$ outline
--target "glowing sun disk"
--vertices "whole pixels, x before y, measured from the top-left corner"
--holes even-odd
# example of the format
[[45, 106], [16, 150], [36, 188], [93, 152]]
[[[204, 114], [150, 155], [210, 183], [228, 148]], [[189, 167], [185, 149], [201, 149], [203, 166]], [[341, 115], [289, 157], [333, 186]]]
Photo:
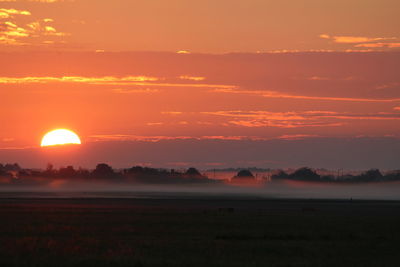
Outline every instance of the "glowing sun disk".
[[41, 144], [42, 147], [49, 146], [61, 145], [70, 144], [81, 144], [81, 141], [78, 135], [71, 131], [67, 129], [57, 129], [47, 133], [42, 139]]

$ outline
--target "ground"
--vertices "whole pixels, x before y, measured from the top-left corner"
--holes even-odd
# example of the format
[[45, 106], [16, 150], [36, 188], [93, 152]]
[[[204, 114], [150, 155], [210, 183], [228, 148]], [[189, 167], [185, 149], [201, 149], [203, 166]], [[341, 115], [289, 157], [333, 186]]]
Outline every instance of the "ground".
[[207, 266], [394, 266], [398, 266], [398, 253], [400, 246], [400, 202], [380, 201], [293, 200], [219, 199], [36, 199], [22, 199], [2, 198], [0, 202], [0, 266]]

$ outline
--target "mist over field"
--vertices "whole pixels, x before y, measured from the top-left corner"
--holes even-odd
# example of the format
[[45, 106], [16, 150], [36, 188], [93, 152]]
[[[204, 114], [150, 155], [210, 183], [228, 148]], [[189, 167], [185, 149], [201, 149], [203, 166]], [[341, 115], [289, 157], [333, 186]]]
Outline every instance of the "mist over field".
[[168, 198], [173, 199], [292, 199], [328, 199], [351, 200], [400, 200], [400, 182], [359, 183], [355, 184], [341, 184], [295, 181], [287, 180], [267, 182], [255, 182], [244, 184], [231, 184], [227, 182], [213, 184], [129, 184], [112, 182], [96, 181], [76, 181], [65, 179], [55, 179], [47, 184], [39, 185], [25, 185], [21, 186], [7, 185], [0, 186], [0, 197], [31, 198], [31, 197], [46, 198], [135, 198], [158, 199]]

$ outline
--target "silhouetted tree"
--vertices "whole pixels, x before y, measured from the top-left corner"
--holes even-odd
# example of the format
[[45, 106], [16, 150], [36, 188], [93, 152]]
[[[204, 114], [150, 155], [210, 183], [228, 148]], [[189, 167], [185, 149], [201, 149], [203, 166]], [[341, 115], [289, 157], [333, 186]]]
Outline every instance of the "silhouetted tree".
[[297, 170], [289, 176], [292, 178], [298, 180], [317, 181], [319, 181], [321, 177], [316, 172], [311, 169], [307, 167], [304, 167]]
[[90, 171], [86, 169], [80, 168], [76, 171], [76, 173], [77, 177], [85, 179], [90, 177]]
[[379, 170], [380, 169], [371, 169], [366, 172], [360, 175], [359, 178], [360, 180], [365, 181], [379, 181], [383, 179], [383, 176]]
[[21, 167], [16, 163], [12, 164], [7, 164], [4, 166], [4, 170], [7, 172], [8, 171], [20, 171], [21, 169]]
[[71, 178], [75, 177], [77, 173], [76, 172], [74, 168], [72, 167], [74, 166], [68, 166], [65, 168], [60, 168], [58, 173], [60, 177], [67, 178]]
[[103, 163], [99, 164], [98, 164], [94, 170], [92, 172], [92, 177], [97, 178], [110, 178], [115, 177], [116, 173], [114, 171], [112, 167], [107, 164]]
[[394, 170], [396, 171], [392, 171], [388, 173], [384, 176], [384, 180], [391, 181], [393, 181], [400, 180], [400, 170]]
[[46, 169], [43, 173], [43, 176], [48, 177], [54, 177], [56, 173], [56, 171], [51, 163], [48, 163], [46, 167]]
[[0, 176], [4, 176], [6, 173], [3, 165], [1, 163], [0, 165]]
[[201, 176], [201, 174], [196, 168], [192, 167], [190, 167], [185, 173], [186, 175], [191, 176]]
[[237, 175], [232, 178], [236, 179], [240, 178], [244, 179], [243, 178], [247, 179], [251, 178], [255, 178], [251, 171], [249, 170], [240, 170], [237, 174]]
[[272, 175], [272, 177], [270, 178], [275, 179], [288, 179], [289, 177], [289, 176], [285, 171], [281, 170], [278, 170], [280, 171], [276, 174]]

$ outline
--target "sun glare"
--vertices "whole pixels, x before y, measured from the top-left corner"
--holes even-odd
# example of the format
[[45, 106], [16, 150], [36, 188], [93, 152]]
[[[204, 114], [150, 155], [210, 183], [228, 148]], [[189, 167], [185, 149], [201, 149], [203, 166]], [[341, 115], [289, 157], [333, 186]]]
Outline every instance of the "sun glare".
[[41, 144], [42, 147], [51, 146], [61, 145], [72, 144], [81, 144], [81, 141], [78, 135], [71, 131], [67, 129], [57, 129], [47, 133], [42, 139]]

